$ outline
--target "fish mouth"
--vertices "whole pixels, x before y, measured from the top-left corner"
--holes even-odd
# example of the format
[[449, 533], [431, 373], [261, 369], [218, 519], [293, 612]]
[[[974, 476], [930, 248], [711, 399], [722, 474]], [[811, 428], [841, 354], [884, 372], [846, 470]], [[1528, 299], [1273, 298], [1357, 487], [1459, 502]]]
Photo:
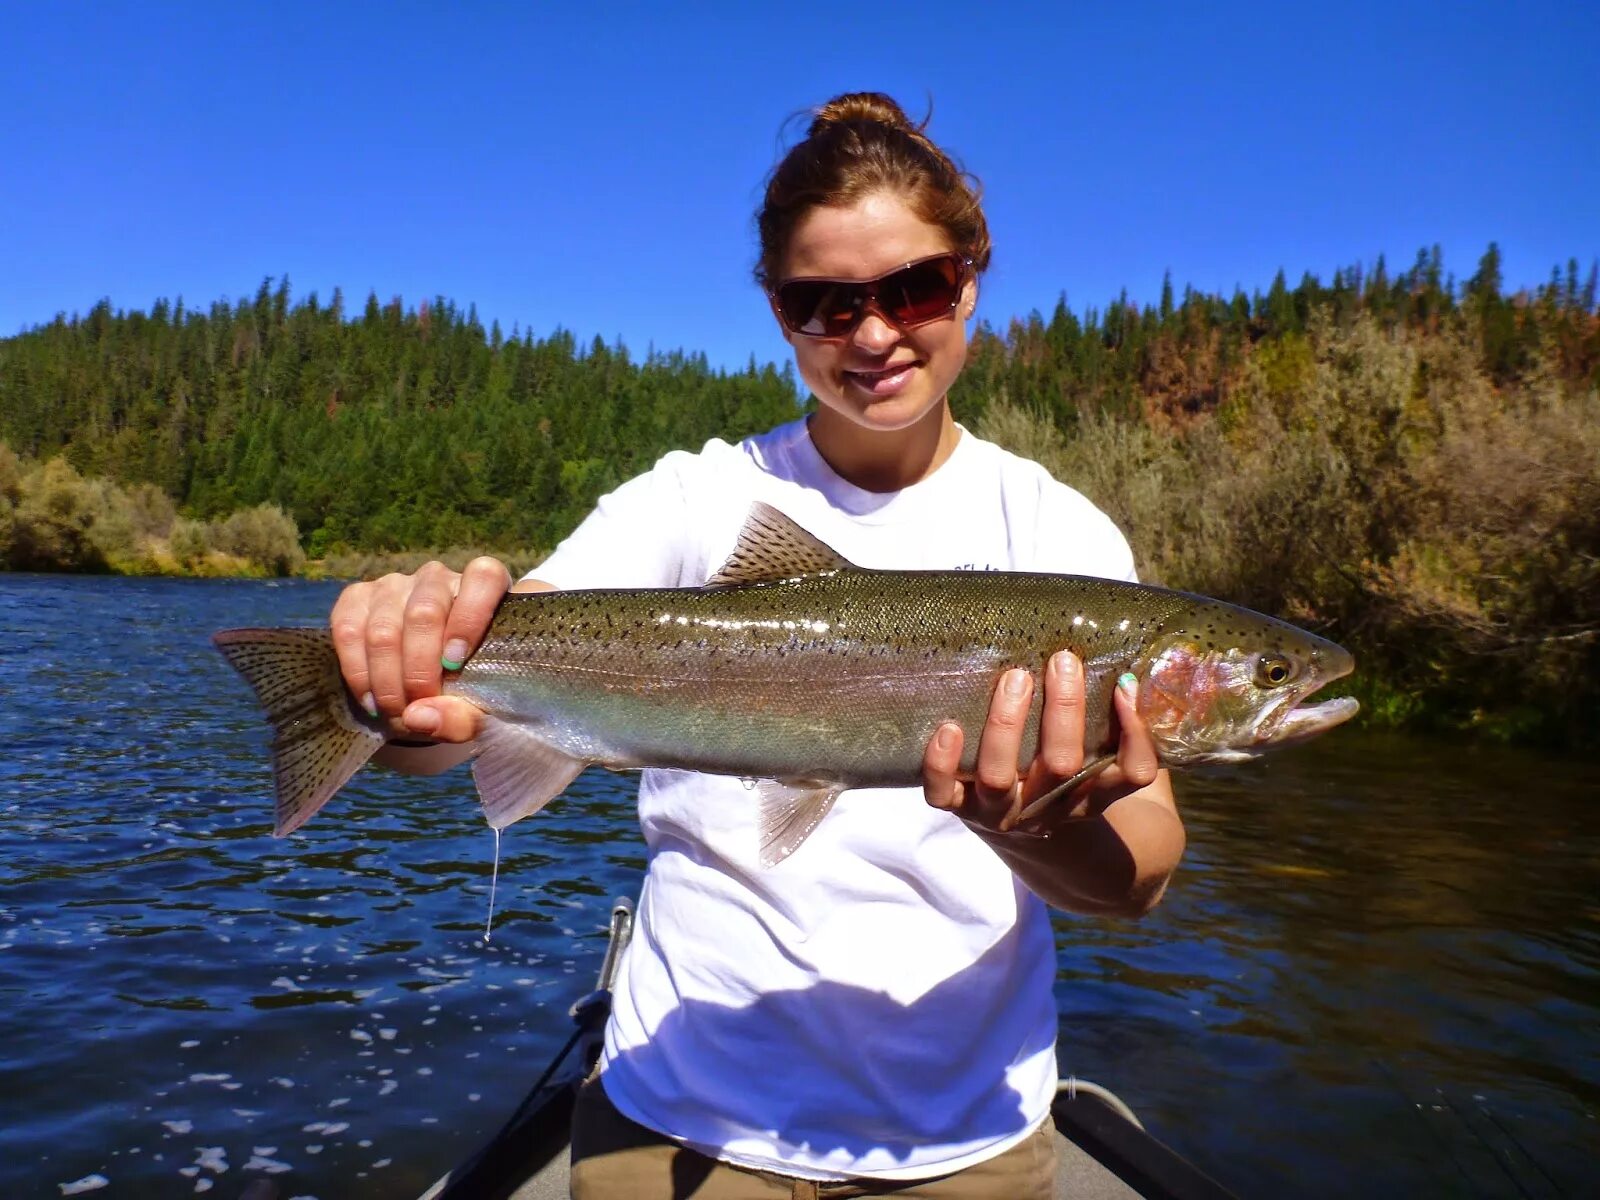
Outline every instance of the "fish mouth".
[[1277, 746], [1299, 742], [1316, 736], [1352, 718], [1360, 709], [1359, 701], [1352, 697], [1338, 697], [1313, 705], [1298, 704], [1285, 712], [1259, 740], [1257, 744]]

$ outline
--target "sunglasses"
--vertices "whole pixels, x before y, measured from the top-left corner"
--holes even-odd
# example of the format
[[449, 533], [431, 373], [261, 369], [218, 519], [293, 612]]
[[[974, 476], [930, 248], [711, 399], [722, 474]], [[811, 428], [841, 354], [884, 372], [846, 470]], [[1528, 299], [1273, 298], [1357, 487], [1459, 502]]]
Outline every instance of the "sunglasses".
[[776, 310], [785, 327], [794, 334], [819, 339], [840, 339], [852, 334], [870, 309], [903, 331], [950, 315], [957, 306], [972, 260], [953, 251], [910, 262], [875, 279], [861, 281], [825, 278], [797, 278], [784, 280], [770, 293]]

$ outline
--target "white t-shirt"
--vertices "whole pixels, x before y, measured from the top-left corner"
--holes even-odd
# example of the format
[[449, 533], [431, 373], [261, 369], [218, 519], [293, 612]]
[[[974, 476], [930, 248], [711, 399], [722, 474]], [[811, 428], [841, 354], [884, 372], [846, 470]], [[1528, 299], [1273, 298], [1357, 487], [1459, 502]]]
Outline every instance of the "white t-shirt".
[[[1056, 1085], [1053, 939], [1045, 907], [957, 817], [928, 807], [919, 788], [847, 790], [803, 846], [774, 868], [759, 866], [755, 800], [739, 779], [652, 769], [643, 773], [638, 808], [650, 859], [630, 947], [615, 987], [602, 1064], [606, 1092], [621, 1113], [702, 1152], [741, 1165], [812, 1178], [919, 1178], [953, 1172], [1002, 1152], [1026, 1137], [1048, 1111]], [[839, 477], [816, 452], [803, 419], [733, 445], [714, 439], [697, 454], [676, 451], [609, 495], [531, 576], [563, 588], [700, 586], [728, 557], [752, 501], [769, 502], [852, 561], [874, 568], [1024, 570], [1135, 578], [1129, 545], [1105, 515], [1037, 465], [963, 432], [951, 457], [927, 479], [893, 494], [863, 491]]]

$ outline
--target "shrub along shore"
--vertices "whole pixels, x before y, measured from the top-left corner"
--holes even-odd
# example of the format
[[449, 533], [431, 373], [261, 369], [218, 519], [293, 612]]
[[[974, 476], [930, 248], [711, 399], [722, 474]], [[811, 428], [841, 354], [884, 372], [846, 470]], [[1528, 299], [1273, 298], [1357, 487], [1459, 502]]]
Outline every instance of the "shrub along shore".
[[320, 579], [371, 579], [392, 571], [410, 571], [435, 559], [459, 569], [479, 554], [493, 554], [521, 573], [542, 560], [547, 551], [535, 549], [430, 548], [396, 551], [342, 549], [318, 560], [307, 558], [295, 519], [273, 503], [258, 504], [207, 522], [180, 515], [173, 499], [147, 482], [128, 486], [79, 474], [63, 456], [41, 463], [22, 459], [0, 442], [0, 570], [206, 578], [261, 578], [295, 576]]
[[[1380, 262], [1289, 288], [1281, 275], [1265, 295], [1164, 294], [1159, 306], [1114, 305], [979, 328], [951, 403], [967, 427], [1042, 463], [1109, 512], [1131, 537], [1142, 577], [1285, 616], [1351, 647], [1368, 721], [1584, 747], [1600, 742], [1600, 329], [1594, 268], [1580, 285], [1576, 262], [1536, 290], [1503, 295], [1494, 246], [1463, 286], [1445, 276], [1436, 250], [1393, 277]], [[793, 376], [768, 366], [713, 373], [702, 356], [653, 353], [636, 363], [624, 347], [488, 330], [443, 300], [411, 310], [370, 300], [359, 319], [266, 283], [251, 301], [192, 312], [160, 301], [149, 314], [95, 310], [0, 341], [0, 492], [0, 564], [13, 569], [165, 574], [368, 577], [440, 557], [458, 567], [485, 545], [524, 570], [566, 533], [601, 494], [670, 450], [769, 426], [797, 411]]]

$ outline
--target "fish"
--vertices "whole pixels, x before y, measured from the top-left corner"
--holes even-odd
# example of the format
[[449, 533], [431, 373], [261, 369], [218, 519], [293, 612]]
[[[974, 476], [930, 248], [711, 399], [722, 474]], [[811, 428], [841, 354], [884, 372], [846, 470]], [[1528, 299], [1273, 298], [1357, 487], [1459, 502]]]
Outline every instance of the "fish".
[[[772, 505], [751, 508], [728, 562], [699, 588], [573, 590], [505, 596], [480, 646], [442, 685], [484, 711], [471, 765], [486, 819], [497, 831], [539, 811], [591, 764], [615, 770], [678, 768], [743, 778], [756, 795], [760, 860], [773, 867], [797, 850], [847, 788], [918, 786], [925, 747], [942, 723], [954, 721], [965, 731], [962, 770], [971, 773], [996, 683], [1010, 668], [1027, 668], [1036, 682], [1019, 766], [1036, 753], [1045, 665], [1056, 651], [1071, 649], [1085, 665], [1086, 767], [1024, 811], [1033, 816], [1113, 763], [1118, 742], [1111, 693], [1124, 672], [1137, 678], [1137, 707], [1167, 767], [1237, 761], [1322, 733], [1355, 715], [1359, 703], [1349, 696], [1305, 704], [1311, 693], [1355, 669], [1348, 650], [1286, 622], [1209, 597], [1098, 577], [993, 571], [892, 571], [855, 566]], [[393, 734], [349, 694], [327, 629], [255, 628], [219, 631], [213, 642], [252, 687], [274, 728], [275, 835], [287, 835], [313, 816]]]

